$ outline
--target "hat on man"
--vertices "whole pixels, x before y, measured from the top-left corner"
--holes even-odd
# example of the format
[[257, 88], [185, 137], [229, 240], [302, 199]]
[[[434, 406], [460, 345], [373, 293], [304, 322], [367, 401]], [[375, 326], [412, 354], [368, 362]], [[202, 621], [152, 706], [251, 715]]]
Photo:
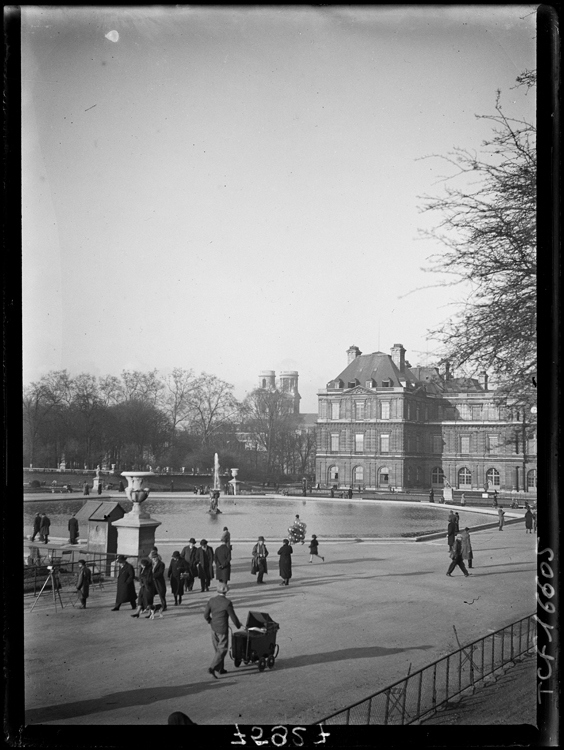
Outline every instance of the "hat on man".
[[227, 593], [229, 590], [229, 586], [225, 583], [220, 581], [217, 585], [217, 592], [220, 593]]
[[264, 536], [259, 536], [258, 539], [258, 541], [263, 541], [264, 543], [265, 539]]
[[122, 555], [118, 555], [117, 560], [119, 562], [126, 562], [127, 559], [126, 556]]
[[205, 545], [203, 544], [207, 545], [207, 541], [206, 539], [202, 539], [200, 542], [200, 545]]
[[172, 553], [172, 557], [174, 558], [178, 558], [180, 557], [180, 553], [179, 551], [175, 551]]
[[196, 542], [195, 537], [194, 539], [193, 537], [189, 539], [189, 543], [196, 544]]

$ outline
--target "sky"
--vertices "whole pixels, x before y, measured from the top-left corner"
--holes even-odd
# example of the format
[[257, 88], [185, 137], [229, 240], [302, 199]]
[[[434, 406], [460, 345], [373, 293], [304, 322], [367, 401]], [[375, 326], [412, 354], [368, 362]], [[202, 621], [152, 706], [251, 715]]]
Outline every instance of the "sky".
[[431, 156], [459, 146], [477, 150], [491, 134], [491, 123], [474, 116], [493, 114], [497, 89], [508, 114], [535, 120], [535, 94], [513, 89], [517, 75], [535, 66], [535, 6], [395, 6], [348, 7], [49, 7], [22, 7], [22, 119], [23, 377], [25, 385], [56, 369], [103, 376], [132, 370], [169, 372], [176, 367], [211, 373], [232, 384], [239, 399], [258, 385], [260, 370], [298, 370], [302, 412], [317, 412], [317, 393], [347, 365], [346, 349], [355, 344], [364, 354], [402, 344], [412, 365], [431, 363], [437, 346], [427, 333], [454, 313], [463, 291], [437, 286], [442, 279], [423, 270], [440, 245], [419, 235], [440, 218], [421, 214], [422, 196], [441, 192], [446, 165]]

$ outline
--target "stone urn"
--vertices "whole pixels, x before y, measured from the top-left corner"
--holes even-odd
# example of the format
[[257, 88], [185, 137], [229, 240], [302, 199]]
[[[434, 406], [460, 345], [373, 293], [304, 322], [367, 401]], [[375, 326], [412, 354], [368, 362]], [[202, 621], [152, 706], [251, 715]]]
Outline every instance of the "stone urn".
[[125, 493], [127, 497], [132, 503], [132, 510], [127, 515], [133, 515], [142, 518], [150, 518], [150, 514], [143, 510], [142, 505], [149, 495], [149, 489], [146, 483], [147, 478], [155, 475], [153, 472], [143, 472], [125, 471], [120, 474], [125, 477], [128, 483], [125, 489]]

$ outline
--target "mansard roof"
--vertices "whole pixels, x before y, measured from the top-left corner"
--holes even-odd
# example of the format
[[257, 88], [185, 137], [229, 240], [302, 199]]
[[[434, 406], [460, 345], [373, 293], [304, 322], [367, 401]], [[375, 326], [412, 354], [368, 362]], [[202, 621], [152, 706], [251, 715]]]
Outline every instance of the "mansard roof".
[[384, 381], [391, 381], [391, 387], [401, 386], [406, 382], [415, 383], [416, 381], [410, 369], [406, 367], [402, 374], [389, 355], [381, 352], [375, 352], [370, 354], [361, 355], [352, 360], [347, 366], [337, 377], [335, 381], [341, 380], [347, 389], [349, 382], [364, 386], [366, 382], [374, 380], [379, 388]]

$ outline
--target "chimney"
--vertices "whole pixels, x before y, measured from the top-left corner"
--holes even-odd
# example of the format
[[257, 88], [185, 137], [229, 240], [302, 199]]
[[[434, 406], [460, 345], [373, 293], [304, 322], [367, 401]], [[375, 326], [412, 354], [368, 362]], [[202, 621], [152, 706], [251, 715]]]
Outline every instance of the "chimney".
[[450, 362], [447, 360], [444, 362], [445, 366], [444, 378], [446, 382], [447, 381], [451, 380], [452, 376], [450, 372]]
[[349, 364], [356, 358], [362, 354], [362, 353], [358, 347], [353, 345], [347, 350], [347, 354], [348, 358], [347, 364]]
[[405, 373], [405, 355], [406, 351], [401, 343], [399, 344], [394, 344], [391, 350], [391, 356], [394, 363], [401, 373]]
[[488, 391], [488, 377], [487, 372], [483, 371], [479, 373], [479, 382], [484, 391]]

